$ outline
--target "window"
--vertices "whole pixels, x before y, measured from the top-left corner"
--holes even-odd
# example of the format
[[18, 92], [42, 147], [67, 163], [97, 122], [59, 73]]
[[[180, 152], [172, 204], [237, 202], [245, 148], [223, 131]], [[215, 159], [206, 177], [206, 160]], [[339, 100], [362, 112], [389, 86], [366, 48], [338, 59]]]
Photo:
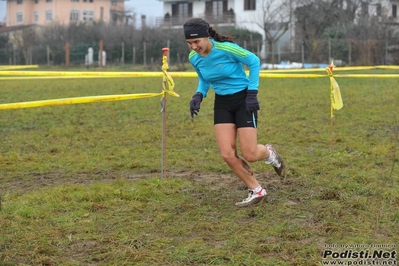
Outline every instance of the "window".
[[395, 18], [397, 17], [397, 5], [392, 5], [392, 17]]
[[79, 2], [79, 0], [71, 0], [71, 2]]
[[220, 16], [222, 16], [227, 10], [227, 1], [225, 0], [213, 0], [215, 1], [210, 1], [206, 2], [206, 12], [205, 10], [206, 15], [215, 17]]
[[111, 2], [113, 6], [116, 6], [117, 5], [117, 1], [114, 0]]
[[94, 19], [94, 11], [87, 10], [83, 10], [85, 11], [82, 11], [82, 19], [84, 22], [93, 21]]
[[213, 13], [215, 16], [219, 15], [223, 15], [223, 1], [213, 1], [213, 6], [212, 11], [213, 9]]
[[172, 16], [183, 18], [191, 17], [192, 15], [192, 3], [187, 3], [187, 2], [185, 3], [180, 3], [172, 4]]
[[37, 4], [38, 4], [39, 0], [34, 0], [34, 3]]
[[70, 22], [78, 22], [79, 20], [79, 10], [73, 10], [75, 9], [71, 10], [70, 17]]
[[18, 4], [23, 4], [23, 0], [17, 0], [17, 4], [20, 5]]
[[381, 16], [382, 14], [382, 8], [380, 3], [376, 4], [376, 14], [377, 16]]
[[38, 23], [39, 21], [39, 11], [34, 11], [33, 17], [34, 21], [34, 23]]
[[368, 16], [369, 14], [369, 3], [365, 2], [361, 2], [361, 11], [363, 16]]
[[46, 0], [46, 3], [52, 2], [52, 0]]
[[52, 22], [53, 20], [53, 14], [52, 10], [46, 10], [45, 14], [46, 22]]
[[23, 23], [23, 13], [21, 12], [17, 12], [16, 15], [16, 22], [19, 24]]
[[244, 0], [244, 10], [256, 10], [256, 0]]

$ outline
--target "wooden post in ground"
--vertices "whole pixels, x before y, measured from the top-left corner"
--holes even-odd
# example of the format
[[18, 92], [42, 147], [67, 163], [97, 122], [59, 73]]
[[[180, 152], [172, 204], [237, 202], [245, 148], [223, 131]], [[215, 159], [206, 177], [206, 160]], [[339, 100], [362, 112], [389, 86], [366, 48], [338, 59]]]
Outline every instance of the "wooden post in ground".
[[100, 40], [99, 47], [99, 66], [102, 67], [103, 67], [103, 40]]
[[69, 67], [70, 57], [70, 46], [69, 42], [66, 42], [66, 45], [65, 50], [66, 48], [65, 57], [65, 66], [68, 67]]

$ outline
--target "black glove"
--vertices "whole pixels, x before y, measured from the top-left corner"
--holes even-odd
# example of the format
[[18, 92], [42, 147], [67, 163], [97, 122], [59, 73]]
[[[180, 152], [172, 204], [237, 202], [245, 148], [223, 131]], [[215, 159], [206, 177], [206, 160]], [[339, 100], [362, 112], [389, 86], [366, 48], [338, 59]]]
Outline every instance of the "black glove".
[[198, 114], [200, 107], [200, 105], [203, 99], [203, 97], [202, 93], [198, 92], [196, 92], [193, 96], [190, 102], [190, 108], [191, 116], [193, 119], [194, 115], [196, 115]]
[[260, 110], [259, 103], [257, 97], [258, 90], [247, 90], [246, 102], [246, 111], [250, 113], [255, 112], [258, 110]]

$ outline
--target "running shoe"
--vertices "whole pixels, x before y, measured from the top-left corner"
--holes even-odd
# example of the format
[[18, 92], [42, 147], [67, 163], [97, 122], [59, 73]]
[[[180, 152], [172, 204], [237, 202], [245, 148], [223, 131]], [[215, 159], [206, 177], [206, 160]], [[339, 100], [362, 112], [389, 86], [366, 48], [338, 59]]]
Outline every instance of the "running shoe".
[[265, 163], [267, 164], [271, 164], [278, 175], [282, 177], [285, 177], [286, 173], [285, 172], [285, 164], [283, 159], [282, 158], [271, 144], [264, 145], [269, 151], [271, 155], [274, 155], [274, 159], [273, 161], [269, 161], [266, 159]]
[[256, 193], [255, 191], [251, 190], [249, 190], [248, 197], [240, 202], [235, 203], [236, 206], [239, 207], [244, 207], [260, 203], [266, 198], [267, 194], [265, 189], [263, 188], [261, 188], [263, 189]]

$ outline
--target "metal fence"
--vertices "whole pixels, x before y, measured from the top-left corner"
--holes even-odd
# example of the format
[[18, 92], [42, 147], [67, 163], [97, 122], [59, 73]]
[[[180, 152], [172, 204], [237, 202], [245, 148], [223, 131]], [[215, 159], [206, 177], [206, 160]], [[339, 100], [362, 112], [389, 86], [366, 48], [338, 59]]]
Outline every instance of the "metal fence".
[[[317, 41], [317, 46], [310, 49], [300, 44], [294, 44], [294, 49], [290, 49], [276, 45], [274, 50], [269, 52], [267, 45], [261, 42], [251, 43], [244, 41], [238, 42], [238, 44], [250, 50], [259, 56], [263, 62], [269, 62], [277, 63], [284, 61], [307, 63], [329, 63], [332, 59], [345, 65], [376, 65], [387, 64], [394, 65], [399, 64], [399, 48], [396, 42], [391, 45], [385, 41], [366, 41], [344, 40], [339, 41], [323, 40]], [[162, 47], [170, 47], [170, 65], [182, 65], [188, 62], [187, 56], [189, 52], [188, 48], [185, 44], [178, 46], [174, 43], [169, 41], [155, 43], [144, 42], [138, 43], [123, 43], [108, 45], [105, 42], [104, 49], [106, 56], [106, 65], [110, 66], [115, 65], [141, 65], [150, 68], [154, 65], [159, 65], [162, 60]], [[56, 46], [46, 45], [33, 46], [26, 49], [4, 48], [0, 48], [0, 65], [32, 65], [65, 66], [67, 61], [67, 51], [66, 44]], [[69, 46], [69, 66], [87, 66], [87, 57], [89, 52], [89, 48], [93, 48], [93, 67], [99, 66], [99, 54], [100, 46], [98, 42], [90, 43], [71, 43]]]

